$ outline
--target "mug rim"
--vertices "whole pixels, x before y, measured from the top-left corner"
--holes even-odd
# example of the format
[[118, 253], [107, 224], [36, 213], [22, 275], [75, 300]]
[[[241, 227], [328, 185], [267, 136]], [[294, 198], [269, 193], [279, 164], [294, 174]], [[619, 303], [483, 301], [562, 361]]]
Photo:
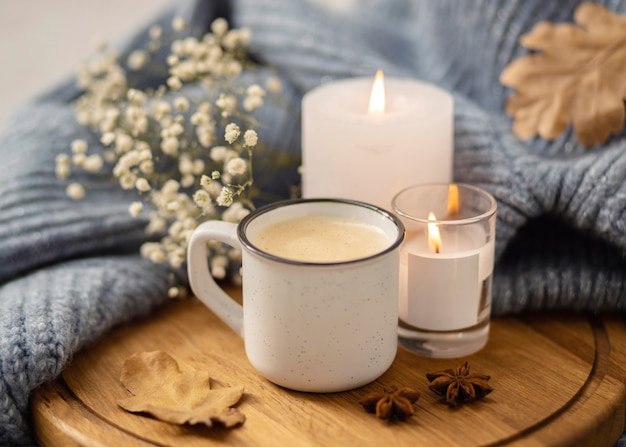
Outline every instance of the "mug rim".
[[[381, 257], [393, 251], [400, 246], [404, 239], [405, 233], [405, 229], [404, 225], [398, 217], [392, 213], [384, 209], [372, 204], [355, 200], [334, 198], [299, 198], [278, 201], [270, 204], [265, 205], [253, 211], [242, 219], [237, 226], [237, 235], [243, 247], [253, 253], [273, 261], [285, 264], [304, 266], [315, 266], [324, 267], [354, 264]], [[246, 234], [246, 229], [251, 222], [258, 217], [279, 208], [298, 204], [317, 203], [335, 203], [366, 208], [376, 212], [390, 221], [395, 225], [398, 231], [395, 239], [388, 247], [374, 254], [367, 256], [343, 261], [325, 262], [315, 262], [294, 260], [271, 254], [254, 245], [249, 239]]]

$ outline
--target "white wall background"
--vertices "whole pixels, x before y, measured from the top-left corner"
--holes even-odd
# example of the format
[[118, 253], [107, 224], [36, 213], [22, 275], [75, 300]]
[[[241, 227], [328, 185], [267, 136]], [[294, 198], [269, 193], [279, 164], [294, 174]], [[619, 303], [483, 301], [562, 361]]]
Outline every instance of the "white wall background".
[[140, 26], [147, 23], [172, 0], [0, 0], [0, 128], [15, 108], [74, 73], [82, 61], [93, 52], [94, 44], [98, 39], [114, 42]]

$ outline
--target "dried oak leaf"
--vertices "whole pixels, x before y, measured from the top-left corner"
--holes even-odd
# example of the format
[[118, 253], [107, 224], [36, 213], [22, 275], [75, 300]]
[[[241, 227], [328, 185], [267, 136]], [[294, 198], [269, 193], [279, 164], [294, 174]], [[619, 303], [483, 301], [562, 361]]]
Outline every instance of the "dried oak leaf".
[[575, 24], [568, 23], [556, 24], [545, 22], [538, 23], [531, 31], [520, 38], [520, 44], [536, 52], [514, 60], [502, 72], [499, 82], [516, 90], [506, 103], [506, 111], [514, 117], [513, 132], [523, 140], [537, 134], [548, 140], [553, 140], [571, 124], [580, 143], [587, 147], [603, 142], [612, 134], [621, 133], [625, 124], [626, 76], [626, 15], [618, 15], [597, 4], [583, 3], [577, 7], [574, 16]]
[[245, 415], [231, 406], [238, 402], [243, 393], [243, 385], [211, 389], [209, 374], [205, 371], [196, 369], [184, 363], [178, 362], [167, 353], [160, 351], [137, 353], [125, 360], [121, 376], [121, 383], [135, 396], [118, 400], [118, 405], [130, 412], [145, 412], [163, 421], [178, 424], [203, 424], [210, 427], [217, 421], [227, 428], [245, 422]]

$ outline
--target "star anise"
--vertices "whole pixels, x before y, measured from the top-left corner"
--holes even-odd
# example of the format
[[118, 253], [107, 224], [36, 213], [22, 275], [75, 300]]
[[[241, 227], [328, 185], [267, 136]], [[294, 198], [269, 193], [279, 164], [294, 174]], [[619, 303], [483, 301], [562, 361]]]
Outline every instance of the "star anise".
[[413, 404], [420, 398], [420, 393], [412, 388], [404, 387], [399, 389], [395, 386], [380, 392], [374, 392], [367, 395], [358, 402], [369, 412], [375, 413], [378, 418], [385, 420], [405, 420], [414, 413], [414, 409]]
[[467, 361], [455, 370], [452, 369], [426, 374], [427, 379], [431, 382], [430, 389], [440, 395], [445, 396], [447, 404], [452, 407], [465, 403], [471, 402], [482, 398], [488, 394], [493, 390], [488, 383], [490, 376], [486, 375], [470, 374], [470, 367]]

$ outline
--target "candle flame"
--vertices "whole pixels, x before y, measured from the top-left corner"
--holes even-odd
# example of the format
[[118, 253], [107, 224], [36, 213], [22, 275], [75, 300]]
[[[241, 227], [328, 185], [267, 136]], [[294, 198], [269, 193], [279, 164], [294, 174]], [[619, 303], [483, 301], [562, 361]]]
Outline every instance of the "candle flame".
[[369, 104], [369, 108], [368, 113], [371, 115], [381, 115], [385, 113], [385, 102], [384, 79], [384, 75], [382, 70], [378, 70], [375, 75], [372, 87]]
[[449, 187], [448, 195], [447, 212], [448, 216], [456, 215], [459, 211], [459, 192], [457, 184], [450, 184]]
[[[428, 240], [429, 248], [436, 253], [440, 252], [442, 242], [438, 226], [436, 223], [428, 223]], [[430, 212], [428, 216], [428, 221], [436, 221], [436, 218], [433, 212]]]

